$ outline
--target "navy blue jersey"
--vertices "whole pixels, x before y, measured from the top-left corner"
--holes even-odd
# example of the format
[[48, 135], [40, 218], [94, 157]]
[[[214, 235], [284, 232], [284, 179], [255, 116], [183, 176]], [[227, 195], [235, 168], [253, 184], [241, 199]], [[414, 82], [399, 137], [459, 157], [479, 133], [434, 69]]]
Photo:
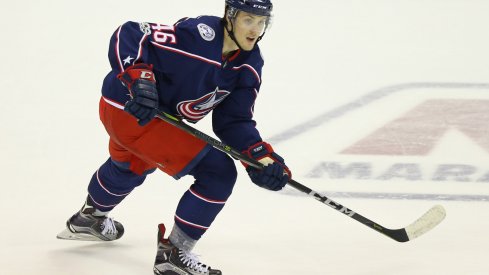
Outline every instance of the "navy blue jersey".
[[251, 51], [238, 51], [233, 56], [223, 59], [222, 54], [224, 35], [224, 26], [220, 18], [213, 16], [203, 16], [196, 18], [185, 18], [172, 25], [166, 25], [147, 23], [128, 22], [119, 27], [113, 35], [110, 42], [109, 57], [112, 70], [105, 78], [102, 91], [104, 97], [121, 105], [125, 104], [130, 98], [127, 90], [115, 76], [136, 63], [152, 63], [160, 99], [160, 109], [194, 123], [213, 111], [212, 119], [214, 132], [222, 141], [239, 150], [243, 150], [262, 140], [253, 119], [253, 108], [261, 83], [261, 74], [263, 61], [258, 45]]

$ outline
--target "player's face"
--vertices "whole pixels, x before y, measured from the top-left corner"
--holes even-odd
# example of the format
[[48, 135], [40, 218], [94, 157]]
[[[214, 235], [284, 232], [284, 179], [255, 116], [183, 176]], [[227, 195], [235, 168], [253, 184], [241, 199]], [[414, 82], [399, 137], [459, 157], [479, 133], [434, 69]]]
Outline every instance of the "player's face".
[[234, 21], [234, 31], [235, 37], [238, 42], [243, 49], [243, 50], [248, 51], [252, 50], [257, 41], [258, 38], [262, 35], [265, 30], [268, 17], [264, 16], [260, 16], [240, 11], [237, 15]]

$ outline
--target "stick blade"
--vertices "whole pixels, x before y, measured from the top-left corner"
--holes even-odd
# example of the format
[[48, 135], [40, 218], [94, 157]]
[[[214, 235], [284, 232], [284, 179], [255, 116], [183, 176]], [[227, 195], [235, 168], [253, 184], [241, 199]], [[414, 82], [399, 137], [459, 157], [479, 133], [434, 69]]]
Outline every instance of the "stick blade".
[[436, 205], [427, 211], [424, 215], [414, 222], [405, 228], [407, 235], [409, 240], [412, 240], [424, 234], [432, 229], [442, 222], [446, 216], [446, 211], [442, 205]]

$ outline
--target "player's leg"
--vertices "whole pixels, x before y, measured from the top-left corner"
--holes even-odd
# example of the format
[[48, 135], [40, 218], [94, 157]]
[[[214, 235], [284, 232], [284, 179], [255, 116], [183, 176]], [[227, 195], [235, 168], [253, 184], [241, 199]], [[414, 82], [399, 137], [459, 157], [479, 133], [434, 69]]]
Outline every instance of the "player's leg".
[[224, 206], [232, 191], [237, 177], [236, 168], [232, 159], [225, 154], [212, 148], [199, 163], [188, 173], [196, 178], [194, 183], [181, 198], [175, 214], [175, 223], [168, 239], [163, 238], [164, 232], [164, 228], [159, 227], [158, 244], [158, 252], [156, 257], [154, 270], [156, 274], [163, 274], [168, 271], [178, 269], [188, 272], [194, 267], [203, 272], [195, 274], [222, 274], [219, 270], [211, 268], [199, 262], [198, 260], [191, 252], [196, 243], [211, 225], [214, 220]]
[[[215, 149], [211, 149], [206, 155], [189, 174], [195, 177], [194, 184], [184, 193], [178, 205], [175, 216], [175, 228], [170, 236], [170, 240], [175, 243], [177, 242], [182, 245], [189, 245], [190, 241], [186, 237], [184, 242], [180, 242], [178, 239], [179, 234], [174, 234], [175, 231], [183, 233], [193, 240], [198, 240], [205, 233], [224, 206], [227, 200], [231, 194], [237, 177], [237, 172], [233, 160], [225, 154]], [[190, 250], [193, 247], [185, 247]]]
[[[226, 155], [214, 149], [203, 141], [169, 124], [159, 120], [154, 120], [144, 127], [140, 127], [131, 116], [113, 105], [104, 104], [103, 115], [106, 119], [104, 124], [111, 138], [132, 154], [136, 158], [144, 162], [131, 162], [130, 170], [139, 173], [144, 170], [144, 164], [157, 167], [161, 170], [177, 179], [188, 174], [193, 175], [197, 181], [183, 197], [178, 207], [177, 214], [183, 217], [182, 221], [201, 223], [208, 227], [222, 208], [225, 201], [230, 195], [236, 179], [236, 171], [233, 161]], [[154, 269], [155, 274], [169, 274], [177, 269], [181, 274], [198, 270], [198, 274], [206, 274], [219, 275], [220, 271], [212, 269], [202, 264], [190, 251], [195, 243], [205, 231], [200, 228], [188, 227], [182, 222], [181, 227], [175, 226], [172, 234], [174, 243], [164, 238], [164, 231], [160, 225], [159, 234], [158, 250]], [[139, 129], [144, 129], [145, 133], [139, 134], [136, 139], [134, 133]], [[202, 220], [195, 220], [190, 216], [195, 216], [198, 212]], [[111, 150], [111, 156], [117, 155], [119, 150]], [[217, 203], [203, 203], [205, 198]]]
[[168, 240], [163, 238], [164, 232], [160, 224], [159, 231], [158, 253], [155, 262], [155, 274], [165, 274], [164, 272], [178, 268], [187, 272], [196, 267], [202, 272], [197, 274], [221, 274], [219, 270], [213, 269], [199, 262], [198, 260], [191, 252], [196, 243], [211, 225], [218, 214], [223, 208], [227, 200], [231, 194], [237, 177], [237, 173], [233, 160], [225, 154], [212, 148], [205, 156], [189, 173], [194, 176], [195, 182], [182, 197], [178, 205], [175, 216], [175, 224], [171, 232]]
[[143, 174], [139, 175], [130, 170], [131, 163], [143, 162], [138, 159], [129, 152], [111, 140], [110, 145], [111, 156], [93, 175], [88, 186], [88, 195], [82, 208], [67, 221], [67, 229], [57, 236], [62, 239], [99, 240], [108, 241], [118, 239], [123, 235], [124, 231], [122, 224], [108, 217], [108, 213], [120, 203], [133, 189], [142, 184], [147, 174], [156, 170], [148, 165]]
[[[109, 146], [110, 157], [93, 175], [88, 186], [88, 195], [82, 208], [67, 221], [67, 229], [58, 234], [58, 238], [63, 239], [90, 240], [99, 240], [108, 241], [118, 239], [123, 235], [124, 231], [122, 224], [108, 217], [107, 214], [114, 208], [136, 187], [143, 183], [147, 175], [154, 171], [155, 167], [136, 156], [113, 139], [110, 131], [109, 133], [110, 137]], [[101, 119], [104, 124], [124, 128], [126, 134], [132, 138], [128, 142], [138, 137], [145, 134], [144, 128], [138, 126], [134, 119], [127, 115], [128, 122], [120, 121], [114, 124], [112, 111], [106, 103], [101, 101], [100, 110]], [[136, 124], [131, 127], [125, 128], [130, 123]]]

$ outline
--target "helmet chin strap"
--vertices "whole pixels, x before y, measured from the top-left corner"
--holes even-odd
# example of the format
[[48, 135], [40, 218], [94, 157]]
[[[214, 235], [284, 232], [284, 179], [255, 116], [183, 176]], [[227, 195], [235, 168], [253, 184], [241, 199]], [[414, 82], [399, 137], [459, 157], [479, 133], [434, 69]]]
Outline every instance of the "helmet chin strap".
[[226, 24], [225, 28], [229, 36], [235, 43], [241, 51], [244, 51], [241, 46], [236, 39], [234, 33], [234, 26], [231, 19], [230, 21], [229, 19], [229, 23], [231, 24], [231, 30], [228, 30], [228, 28]]
[[[231, 25], [231, 30], [228, 30], [228, 28], [226, 24], [225, 28], [229, 36], [235, 43], [241, 51], [245, 51], [241, 46], [236, 39], [236, 38], [234, 34], [234, 26], [232, 21], [230, 18], [229, 22]], [[263, 34], [258, 37], [256, 43], [255, 41], [255, 46], [261, 40], [265, 34], [265, 32], [263, 32]]]

